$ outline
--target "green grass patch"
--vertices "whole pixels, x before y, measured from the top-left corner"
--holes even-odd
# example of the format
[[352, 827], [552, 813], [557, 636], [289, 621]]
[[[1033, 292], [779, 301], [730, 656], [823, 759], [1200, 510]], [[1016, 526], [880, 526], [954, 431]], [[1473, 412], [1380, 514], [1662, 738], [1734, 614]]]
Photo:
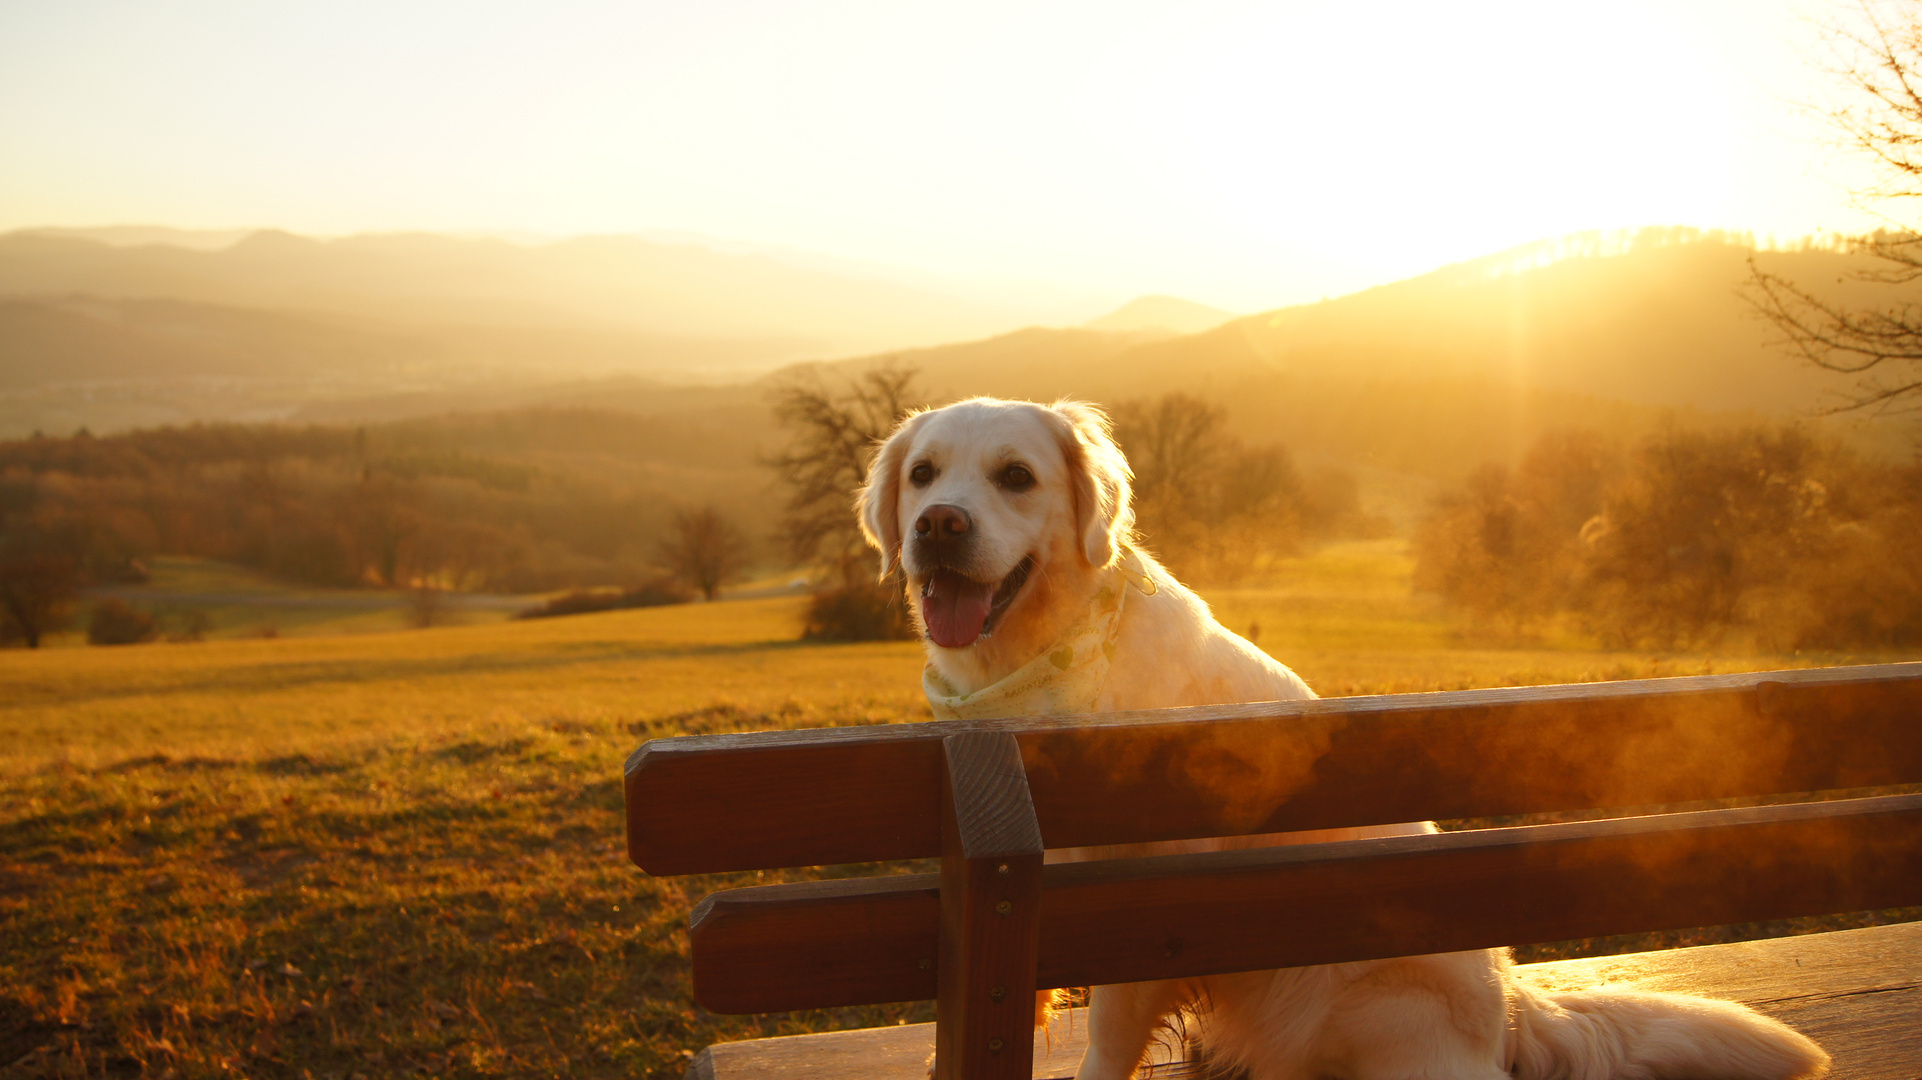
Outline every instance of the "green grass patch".
[[[291, 584], [242, 566], [208, 559], [162, 556], [151, 561], [148, 581], [142, 585], [112, 587], [110, 593], [155, 616], [160, 636], [178, 638], [195, 634], [208, 639], [323, 636], [401, 631], [418, 626], [413, 597], [403, 589], [333, 589]], [[444, 626], [488, 625], [508, 620], [519, 608], [537, 605], [537, 596], [511, 603], [490, 598], [477, 606], [450, 594], [435, 610], [432, 623]], [[85, 613], [91, 602], [83, 599], [70, 626], [46, 639], [47, 647], [85, 646]]]

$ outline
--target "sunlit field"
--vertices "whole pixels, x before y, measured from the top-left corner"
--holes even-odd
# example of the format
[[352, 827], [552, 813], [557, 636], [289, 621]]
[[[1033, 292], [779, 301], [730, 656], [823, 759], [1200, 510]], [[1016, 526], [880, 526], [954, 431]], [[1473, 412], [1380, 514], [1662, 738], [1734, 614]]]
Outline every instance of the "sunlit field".
[[[645, 738], [684, 732], [924, 720], [916, 644], [818, 645], [796, 642], [801, 601], [790, 597], [389, 633], [0, 652], [0, 1064], [23, 1076], [116, 1074], [194, 1076], [678, 1076], [693, 1050], [718, 1039], [930, 1018], [925, 1004], [753, 1018], [711, 1016], [690, 1003], [684, 925], [691, 904], [711, 889], [776, 875], [653, 880], [626, 863], [622, 850], [620, 763]], [[1287, 567], [1273, 586], [1212, 594], [1221, 618], [1300, 670], [1325, 694], [1348, 694], [1729, 671], [1894, 657], [1665, 656], [1589, 651], [1572, 638], [1507, 648], [1464, 632], [1408, 587], [1409, 562], [1398, 541], [1339, 544]], [[1710, 939], [1720, 931], [1533, 948], [1532, 958]]]
[[503, 733], [556, 724], [630, 724], [718, 705], [773, 712], [792, 701], [842, 708], [874, 698], [899, 711], [919, 694], [914, 645], [809, 646], [796, 642], [800, 600], [778, 598], [400, 633], [0, 653], [6, 729], [12, 739], [9, 770], [65, 760], [91, 768], [135, 754], [272, 754], [352, 751], [407, 740]]
[[[714, 1041], [933, 1019], [930, 1002], [757, 1017], [711, 1016], [691, 1001], [686, 919], [705, 894], [749, 883], [928, 870], [929, 862], [655, 880], [625, 858], [622, 764], [645, 740], [684, 734], [926, 722], [920, 643], [878, 640], [903, 626], [892, 599], [848, 579], [863, 540], [850, 503], [925, 463], [880, 449], [912, 414], [977, 396], [1055, 403], [1061, 452], [1010, 435], [988, 477], [1023, 515], [1088, 484], [1220, 617], [1330, 698], [1922, 660], [1922, 225], [1921, 0], [1401, 5], [1393, 18], [1334, 0], [1242, 5], [473, 4], [316, 4], [0, 4], [0, 520], [0, 1076], [356, 1080], [417, 1076], [675, 1080]], [[1516, 946], [1525, 962], [1922, 919], [1920, 909]], [[925, 465], [963, 477], [968, 451], [938, 435]], [[983, 632], [982, 589], [954, 591], [957, 626]]]

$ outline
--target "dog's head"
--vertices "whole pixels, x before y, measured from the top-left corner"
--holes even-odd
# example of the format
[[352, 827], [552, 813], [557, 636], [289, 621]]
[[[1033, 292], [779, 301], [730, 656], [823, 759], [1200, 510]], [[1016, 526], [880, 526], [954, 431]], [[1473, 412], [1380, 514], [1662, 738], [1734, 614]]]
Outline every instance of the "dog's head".
[[1111, 439], [1107, 417], [1095, 406], [1065, 401], [1051, 405], [978, 398], [910, 416], [882, 445], [857, 504], [864, 533], [882, 553], [884, 578], [897, 564], [905, 571], [914, 605], [929, 640], [939, 650], [966, 650], [1024, 621], [1034, 623], [1067, 586], [1114, 562], [1131, 533], [1130, 476], [1126, 460]]

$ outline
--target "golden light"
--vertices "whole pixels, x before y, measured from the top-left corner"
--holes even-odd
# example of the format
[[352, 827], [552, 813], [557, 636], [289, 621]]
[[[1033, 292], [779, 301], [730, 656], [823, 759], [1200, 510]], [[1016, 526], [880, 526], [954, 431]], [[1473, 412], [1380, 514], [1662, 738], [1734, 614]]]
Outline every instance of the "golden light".
[[1470, 3], [983, 4], [955, 7], [827, 0], [802, 4], [565, 4], [13, 5], [0, 15], [0, 130], [6, 130], [0, 227], [144, 221], [203, 226], [270, 225], [326, 233], [397, 229], [510, 230], [551, 235], [679, 229], [975, 276], [1046, 279], [1093, 291], [1177, 293], [1242, 310], [1341, 292], [1535, 239], [1586, 229], [1682, 224], [1790, 235], [1857, 225], [1814, 125], [1791, 106], [1807, 96], [1812, 25], [1829, 8], [1786, 0], [1571, 5], [1482, 0]]

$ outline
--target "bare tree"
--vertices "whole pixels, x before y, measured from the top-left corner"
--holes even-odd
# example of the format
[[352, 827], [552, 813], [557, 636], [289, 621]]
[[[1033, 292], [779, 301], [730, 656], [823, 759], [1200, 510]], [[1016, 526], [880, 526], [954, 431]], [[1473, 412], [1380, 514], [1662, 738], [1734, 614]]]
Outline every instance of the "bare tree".
[[838, 390], [830, 388], [818, 376], [793, 382], [775, 392], [774, 414], [792, 434], [788, 447], [769, 461], [790, 490], [780, 532], [791, 554], [799, 561], [829, 560], [850, 586], [870, 575], [864, 543], [852, 510], [854, 495], [864, 482], [877, 446], [916, 405], [913, 384], [917, 370], [888, 363], [860, 375]]
[[748, 546], [746, 537], [712, 505], [696, 511], [683, 511], [676, 515], [668, 535], [661, 543], [660, 553], [668, 568], [687, 584], [699, 590], [708, 601], [715, 601], [722, 585], [736, 579], [747, 565]]
[[789, 445], [769, 462], [790, 489], [779, 533], [793, 558], [805, 563], [827, 560], [839, 581], [818, 586], [804, 618], [803, 638], [829, 640], [881, 640], [914, 636], [899, 575], [878, 584], [874, 579], [874, 567], [854, 515], [854, 495], [865, 482], [878, 445], [916, 407], [915, 370], [887, 363], [831, 389], [818, 375], [790, 383], [776, 392], [773, 411], [791, 433]]
[[[1860, 0], [1861, 26], [1830, 28], [1837, 61], [1830, 69], [1855, 102], [1827, 113], [1845, 144], [1880, 165], [1881, 182], [1856, 196], [1866, 202], [1922, 198], [1922, 0], [1901, 0], [1896, 5]], [[1861, 409], [1908, 411], [1922, 408], [1922, 307], [1910, 289], [1896, 294], [1884, 306], [1856, 309], [1822, 297], [1803, 285], [1760, 270], [1752, 257], [1749, 298], [1760, 313], [1782, 333], [1786, 345], [1820, 368], [1861, 377], [1853, 395], [1834, 412]], [[1922, 280], [1922, 235], [1905, 225], [1852, 240], [1851, 247], [1879, 264], [1856, 273], [1857, 280], [1898, 290]]]
[[20, 636], [30, 648], [38, 648], [43, 634], [64, 624], [82, 583], [77, 561], [64, 553], [42, 550], [16, 550], [0, 553], [0, 624], [0, 637]]
[[1114, 409], [1116, 438], [1125, 451], [1134, 474], [1134, 498], [1138, 530], [1166, 554], [1186, 548], [1209, 523], [1214, 482], [1234, 447], [1225, 433], [1226, 410], [1177, 391], [1150, 401], [1130, 401]]
[[420, 630], [446, 623], [449, 615], [449, 607], [444, 589], [431, 580], [423, 580], [409, 588], [406, 598], [406, 613], [409, 625]]
[[0, 478], [0, 643], [23, 639], [29, 648], [38, 648], [45, 633], [59, 627], [67, 617], [83, 583], [82, 568], [74, 553], [80, 546], [47, 528], [38, 511], [39, 494], [33, 482], [15, 477]]

